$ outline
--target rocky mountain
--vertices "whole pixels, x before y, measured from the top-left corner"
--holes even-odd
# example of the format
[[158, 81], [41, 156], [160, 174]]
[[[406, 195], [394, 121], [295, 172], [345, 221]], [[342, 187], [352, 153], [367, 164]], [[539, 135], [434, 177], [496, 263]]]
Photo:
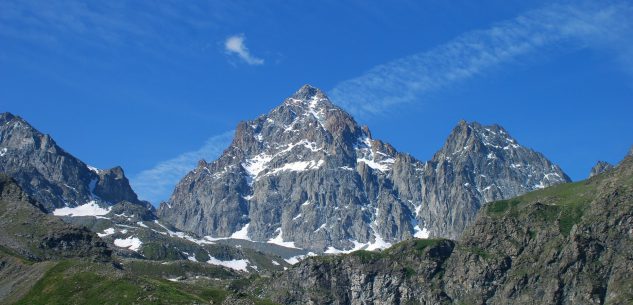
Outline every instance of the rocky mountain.
[[46, 214], [44, 207], [28, 196], [17, 184], [13, 179], [0, 173], [0, 247], [7, 251], [28, 259], [37, 261], [73, 257], [93, 257], [99, 260], [109, 260], [111, 252], [103, 241], [99, 239], [97, 235], [84, 228], [71, 225], [54, 216]]
[[65, 151], [48, 135], [41, 133], [20, 117], [7, 113], [1, 113], [0, 118], [0, 171], [14, 178], [27, 194], [42, 205], [46, 211], [51, 212], [57, 208], [74, 207], [90, 203], [107, 206], [122, 201], [141, 203], [132, 189], [121, 167], [104, 170], [97, 169], [89, 166]]
[[359, 126], [349, 114], [332, 103], [324, 93], [313, 87], [306, 85], [269, 113], [251, 121], [242, 122], [237, 126], [233, 142], [218, 159], [211, 163], [203, 161], [180, 181], [169, 201], [161, 204], [157, 214], [178, 229], [204, 236], [241, 238], [307, 249], [317, 252], [337, 253], [344, 250], [384, 248], [396, 242], [416, 236], [420, 237], [437, 236], [455, 238], [473, 220], [478, 209], [488, 201], [509, 197], [569, 180], [563, 172], [540, 154], [520, 145], [500, 127], [461, 122], [449, 137], [444, 147], [429, 162], [423, 163], [385, 143], [373, 138], [368, 128]]
[[[248, 279], [248, 273], [235, 271], [239, 267], [252, 270], [274, 264], [269, 258], [250, 250], [211, 244], [207, 249], [220, 259], [210, 257], [207, 252], [191, 246], [195, 242], [187, 241], [186, 236], [160, 239], [143, 249], [132, 249], [135, 238], [123, 237], [123, 230], [136, 231], [130, 226], [117, 222], [118, 226], [98, 235], [83, 227], [66, 223], [58, 217], [46, 213], [44, 207], [26, 194], [12, 178], [0, 173], [0, 304], [123, 304], [256, 304], [274, 304], [243, 293], [234, 293], [235, 288]], [[143, 217], [142, 206], [129, 203], [132, 207], [123, 207], [120, 203], [111, 209], [118, 214], [97, 219], [105, 220], [113, 216], [121, 218]], [[146, 233], [136, 232], [132, 234], [146, 234], [155, 230], [169, 236], [178, 232], [167, 233], [168, 229], [159, 230], [161, 224], [148, 222], [147, 225], [136, 225], [145, 229]], [[248, 252], [253, 265], [241, 260], [221, 259], [241, 255]], [[141, 250], [145, 256], [130, 257], [122, 254], [121, 249], [127, 247], [129, 252]], [[121, 242], [114, 242], [114, 252], [102, 238], [108, 239], [115, 235]], [[279, 258], [278, 269], [289, 265]], [[210, 262], [197, 262], [196, 259], [209, 259]], [[80, 216], [75, 218], [95, 219], [95, 217]], [[181, 251], [191, 251], [184, 258]], [[131, 216], [130, 210], [140, 211]]]
[[433, 236], [457, 239], [465, 228], [475, 217], [479, 209], [487, 202], [514, 197], [530, 191], [557, 184], [571, 181], [569, 177], [556, 165], [551, 162], [541, 154], [519, 144], [505, 129], [498, 125], [484, 126], [476, 122], [468, 123], [462, 120], [453, 130], [442, 147], [425, 166], [422, 175], [421, 189], [422, 197], [416, 211], [418, 218], [430, 232], [442, 232]]
[[271, 278], [257, 281], [248, 288], [283, 304], [568, 304], [630, 304], [633, 297], [633, 156], [629, 156], [615, 169], [582, 182], [562, 184], [539, 190], [512, 199], [492, 202], [483, 208], [474, 224], [467, 229], [459, 241], [438, 239], [412, 240], [400, 243], [382, 252], [358, 251], [345, 255], [308, 258], [292, 268]]
[[614, 166], [611, 164], [607, 162], [603, 161], [598, 161], [595, 166], [591, 169], [589, 176], [589, 178], [602, 173], [613, 168]]

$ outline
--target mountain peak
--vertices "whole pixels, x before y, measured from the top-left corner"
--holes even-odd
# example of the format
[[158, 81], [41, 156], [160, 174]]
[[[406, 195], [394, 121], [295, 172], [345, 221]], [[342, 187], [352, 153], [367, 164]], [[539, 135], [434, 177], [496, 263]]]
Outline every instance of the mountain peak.
[[494, 150], [501, 149], [506, 150], [519, 148], [521, 146], [509, 134], [503, 127], [497, 124], [487, 125], [483, 125], [475, 121], [469, 122], [461, 120], [449, 135], [442, 151], [446, 154], [484, 149], [489, 150]]
[[597, 175], [602, 173], [613, 168], [614, 166], [611, 164], [607, 162], [603, 161], [598, 161], [595, 166], [591, 169], [589, 176], [589, 178], [590, 178]]
[[313, 97], [322, 98], [327, 98], [323, 92], [319, 89], [308, 84], [305, 84], [297, 91], [291, 96], [292, 99], [305, 100], [309, 100], [315, 98]]

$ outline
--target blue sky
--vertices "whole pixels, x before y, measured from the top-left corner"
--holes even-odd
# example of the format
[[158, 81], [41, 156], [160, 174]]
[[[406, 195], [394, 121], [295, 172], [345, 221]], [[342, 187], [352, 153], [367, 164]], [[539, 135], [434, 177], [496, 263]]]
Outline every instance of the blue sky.
[[583, 179], [596, 161], [618, 162], [633, 143], [633, 4], [626, 1], [356, 1], [134, 1], [23, 1], [1, 0], [0, 5], [0, 110], [19, 114], [43, 132], [51, 134], [62, 147], [91, 165], [104, 168], [122, 165], [139, 195], [154, 202], [168, 197], [174, 185], [201, 157], [210, 161], [225, 148], [237, 123], [267, 112], [307, 82], [320, 88], [372, 130], [373, 135], [422, 160], [430, 159], [459, 119], [504, 126], [520, 143], [540, 151], [563, 168], [574, 180]]

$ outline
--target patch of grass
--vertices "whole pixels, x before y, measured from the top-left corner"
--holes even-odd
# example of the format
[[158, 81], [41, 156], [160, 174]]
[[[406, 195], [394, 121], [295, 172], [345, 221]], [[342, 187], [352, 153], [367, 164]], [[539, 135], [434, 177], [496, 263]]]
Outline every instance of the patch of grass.
[[363, 263], [367, 263], [375, 261], [385, 256], [382, 252], [373, 251], [361, 250], [360, 250], [350, 253], [350, 255], [358, 257]]
[[213, 288], [207, 288], [201, 291], [200, 291], [198, 295], [204, 299], [213, 300], [215, 305], [215, 303], [219, 304], [224, 301], [224, 300], [229, 294], [230, 293], [224, 290]]
[[207, 302], [206, 300], [178, 289], [170, 284], [147, 278], [133, 278], [119, 274], [113, 270], [107, 270], [109, 266], [105, 266], [93, 264], [88, 264], [74, 260], [68, 260], [60, 262], [46, 273], [43, 278], [38, 281], [30, 292], [16, 304], [28, 304], [32, 305], [45, 304], [183, 304], [190, 304], [194, 302]]
[[514, 207], [521, 203], [521, 201], [516, 198], [508, 200], [503, 200], [490, 203], [487, 206], [487, 211], [492, 214], [501, 214]]
[[[507, 215], [511, 217], [516, 217], [525, 211], [536, 217], [536, 219], [551, 223], [557, 222], [559, 227], [559, 232], [564, 235], [568, 236], [573, 226], [579, 222], [584, 214], [585, 210], [590, 203], [596, 196], [596, 185], [587, 181], [561, 184], [532, 192], [526, 194], [512, 199], [493, 202], [488, 204], [486, 208], [487, 214], [492, 216]], [[534, 210], [533, 203], [540, 203], [539, 210]], [[531, 238], [534, 238], [534, 233], [530, 233]]]
[[167, 245], [154, 242], [149, 242], [151, 243], [146, 243], [142, 245], [141, 251], [144, 257], [151, 260], [175, 260], [184, 259], [179, 251], [168, 244]]
[[405, 267], [403, 270], [403, 272], [404, 276], [408, 278], [417, 274], [417, 273], [414, 268], [409, 267]]
[[170, 277], [185, 276], [189, 274], [206, 276], [211, 278], [226, 279], [235, 279], [238, 275], [224, 268], [204, 263], [199, 263], [181, 260], [165, 263], [142, 260], [123, 260], [123, 267], [132, 273], [137, 275], [154, 277], [158, 278], [165, 277]]
[[419, 252], [423, 252], [426, 248], [436, 246], [440, 241], [441, 243], [442, 239], [418, 239], [414, 240], [413, 245], [414, 249]]

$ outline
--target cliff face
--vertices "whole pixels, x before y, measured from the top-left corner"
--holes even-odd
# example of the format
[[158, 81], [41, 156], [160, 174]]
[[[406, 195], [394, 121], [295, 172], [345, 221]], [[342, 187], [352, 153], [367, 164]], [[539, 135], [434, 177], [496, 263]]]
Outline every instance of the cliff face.
[[103, 205], [109, 205], [122, 201], [139, 203], [137, 196], [131, 188], [120, 166], [109, 170], [101, 170], [90, 167], [61, 148], [56, 143], [50, 136], [41, 133], [21, 118], [8, 113], [1, 113], [0, 118], [0, 172], [5, 173], [13, 178], [30, 197], [42, 204], [46, 211], [51, 212], [57, 208], [78, 206], [93, 201]]
[[181, 230], [194, 232], [201, 236], [228, 237], [237, 233], [252, 240], [277, 243], [311, 250], [316, 252], [383, 248], [408, 238], [430, 236], [456, 238], [474, 218], [479, 208], [489, 201], [512, 197], [532, 190], [570, 180], [561, 170], [542, 155], [520, 145], [500, 127], [461, 122], [453, 131], [442, 148], [431, 161], [425, 163], [398, 151], [390, 145], [373, 138], [368, 128], [359, 126], [350, 115], [330, 102], [326, 95], [316, 88], [305, 86], [270, 112], [252, 121], [242, 122], [237, 126], [233, 142], [217, 160], [211, 163], [203, 161], [180, 181], [168, 202], [161, 204], [158, 213], [161, 218]]
[[341, 256], [310, 258], [269, 280], [263, 280], [250, 287], [254, 291], [260, 291], [285, 304], [565, 304], [621, 304], [633, 301], [633, 170], [633, 157], [627, 157], [616, 169], [582, 182], [563, 184], [537, 191], [509, 200], [493, 202], [484, 208], [474, 224], [466, 230], [461, 240], [457, 242], [446, 240], [415, 240], [403, 242], [382, 252], [361, 251]]

